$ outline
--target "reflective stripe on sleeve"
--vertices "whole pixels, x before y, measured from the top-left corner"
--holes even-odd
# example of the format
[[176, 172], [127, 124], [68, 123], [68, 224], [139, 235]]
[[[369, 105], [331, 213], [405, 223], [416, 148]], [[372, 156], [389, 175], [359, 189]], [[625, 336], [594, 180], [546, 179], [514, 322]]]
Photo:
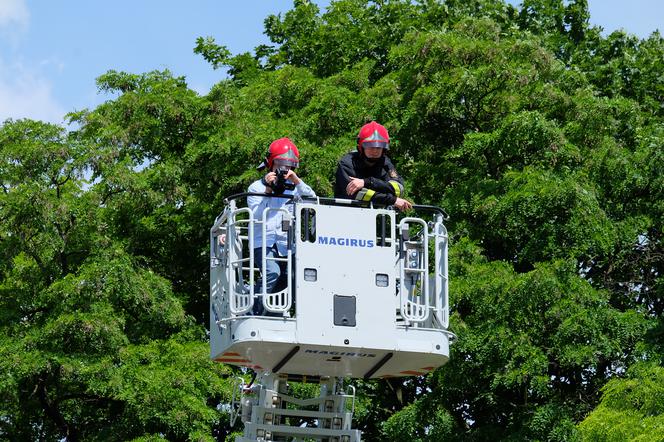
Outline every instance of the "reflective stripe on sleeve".
[[400, 197], [404, 191], [404, 189], [400, 182], [390, 180], [389, 182], [394, 189], [396, 197]]
[[355, 199], [357, 200], [366, 201], [370, 201], [375, 194], [375, 191], [370, 189], [363, 188], [356, 194]]

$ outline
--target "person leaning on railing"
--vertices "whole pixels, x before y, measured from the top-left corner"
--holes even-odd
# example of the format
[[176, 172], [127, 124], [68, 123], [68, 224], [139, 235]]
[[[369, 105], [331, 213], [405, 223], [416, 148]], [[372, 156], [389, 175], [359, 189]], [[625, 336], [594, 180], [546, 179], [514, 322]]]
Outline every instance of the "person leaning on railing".
[[389, 135], [385, 127], [373, 121], [364, 125], [359, 132], [357, 139], [357, 150], [347, 154], [339, 160], [336, 173], [335, 192], [335, 198], [346, 199], [351, 199], [368, 202], [383, 206], [393, 206], [402, 211], [412, 208], [412, 203], [404, 198], [404, 184], [395, 167], [385, 153], [389, 148]]

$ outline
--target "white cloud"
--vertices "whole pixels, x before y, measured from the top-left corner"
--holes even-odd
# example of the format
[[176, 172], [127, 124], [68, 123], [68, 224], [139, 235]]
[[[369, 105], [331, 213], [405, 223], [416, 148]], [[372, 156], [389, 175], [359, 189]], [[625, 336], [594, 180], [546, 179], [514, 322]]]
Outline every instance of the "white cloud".
[[9, 118], [15, 119], [28, 118], [62, 124], [65, 112], [55, 99], [52, 93], [52, 86], [49, 81], [20, 63], [16, 63], [6, 66], [0, 58], [0, 123]]
[[30, 16], [25, 0], [0, 0], [0, 27], [14, 24], [25, 28], [28, 24]]

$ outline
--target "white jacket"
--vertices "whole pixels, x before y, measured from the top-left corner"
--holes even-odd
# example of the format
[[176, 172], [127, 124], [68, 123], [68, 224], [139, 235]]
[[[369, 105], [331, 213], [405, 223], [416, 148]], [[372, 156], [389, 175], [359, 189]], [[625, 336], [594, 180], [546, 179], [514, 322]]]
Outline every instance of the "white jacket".
[[[289, 201], [287, 198], [250, 196], [247, 199], [248, 207], [253, 211], [254, 223], [254, 248], [261, 247], [264, 241], [267, 248], [272, 247], [276, 242], [279, 255], [286, 256], [287, 250], [287, 232], [282, 230], [283, 213], [275, 211], [269, 211], [267, 217], [266, 236], [265, 240], [262, 235], [262, 221], [264, 212], [267, 208], [274, 209], [284, 208]], [[288, 190], [284, 191], [284, 195], [293, 195], [301, 197], [316, 197], [315, 192], [301, 178], [300, 181], [293, 190]], [[249, 185], [248, 192], [255, 193], [265, 193], [266, 187], [260, 179]], [[287, 206], [292, 214], [293, 204]]]

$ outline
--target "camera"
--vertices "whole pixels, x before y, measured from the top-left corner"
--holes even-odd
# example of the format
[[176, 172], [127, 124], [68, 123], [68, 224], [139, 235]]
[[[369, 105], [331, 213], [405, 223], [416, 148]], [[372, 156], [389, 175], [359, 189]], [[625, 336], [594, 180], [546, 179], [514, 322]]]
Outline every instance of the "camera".
[[270, 186], [273, 190], [274, 194], [282, 194], [286, 190], [292, 190], [295, 188], [295, 184], [285, 179], [285, 177], [289, 169], [285, 167], [281, 167], [275, 171], [277, 178], [274, 183]]

